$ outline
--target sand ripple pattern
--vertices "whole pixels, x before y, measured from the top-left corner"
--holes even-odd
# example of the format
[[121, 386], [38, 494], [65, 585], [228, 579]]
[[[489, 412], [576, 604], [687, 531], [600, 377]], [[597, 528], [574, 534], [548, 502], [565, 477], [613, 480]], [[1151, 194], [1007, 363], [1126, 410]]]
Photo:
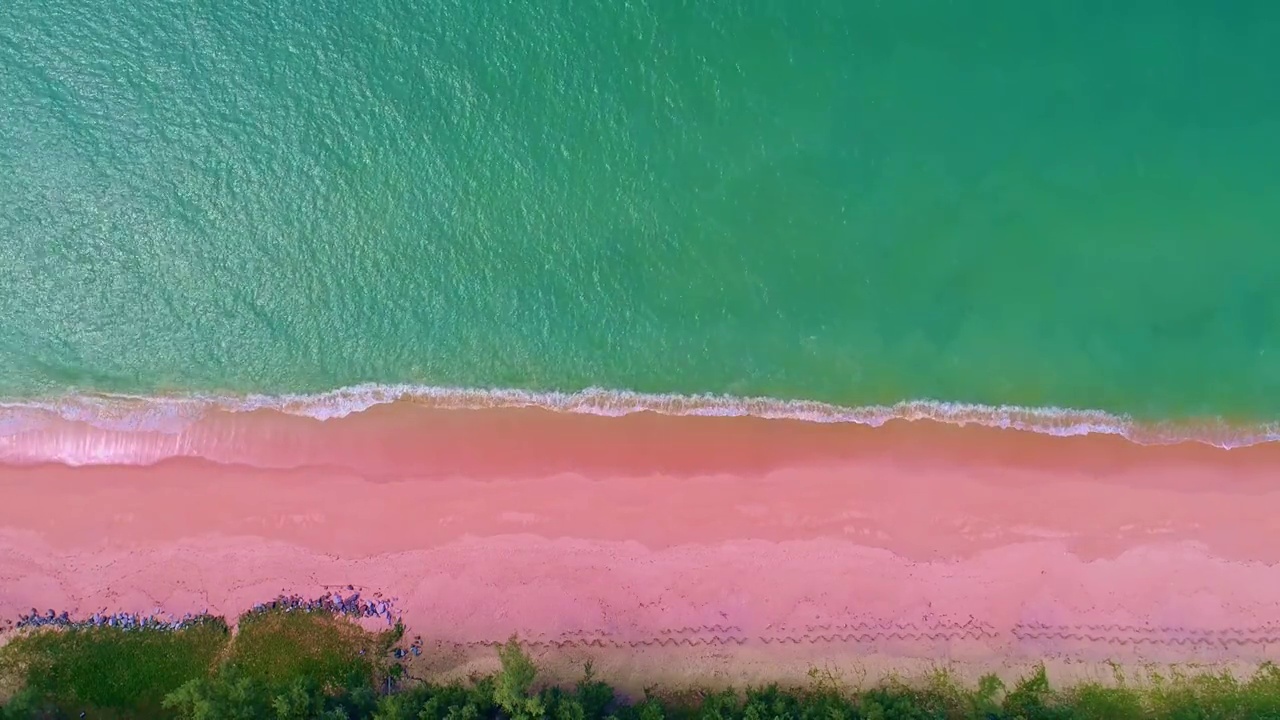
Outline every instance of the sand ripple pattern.
[[1020, 624], [1012, 627], [1011, 634], [1020, 641], [1071, 641], [1100, 644], [1137, 646], [1146, 645], [1171, 646], [1215, 646], [1222, 647], [1251, 645], [1260, 646], [1280, 644], [1280, 625], [1272, 624], [1246, 628], [1209, 629], [1174, 626], [1148, 626], [1113, 624], [1088, 624], [1066, 625]]
[[[1138, 654], [1145, 649], [1218, 649], [1245, 656], [1266, 654], [1273, 646], [1280, 651], [1280, 624], [1217, 629], [1173, 626], [1110, 624], [1065, 624], [1019, 623], [1002, 629], [989, 622], [970, 620], [963, 622], [922, 622], [868, 621], [776, 627], [763, 632], [751, 632], [737, 625], [721, 624], [664, 628], [642, 638], [630, 633], [608, 633], [576, 630], [561, 633], [519, 636], [524, 645], [535, 650], [611, 648], [618, 649], [765, 646], [849, 646], [869, 653], [913, 647], [944, 658], [948, 648], [965, 644], [987, 647], [1030, 657], [1070, 655], [1079, 650], [1096, 650], [1103, 656], [1127, 650]], [[506, 637], [467, 642], [445, 642], [441, 644], [467, 648], [497, 647], [506, 641]]]

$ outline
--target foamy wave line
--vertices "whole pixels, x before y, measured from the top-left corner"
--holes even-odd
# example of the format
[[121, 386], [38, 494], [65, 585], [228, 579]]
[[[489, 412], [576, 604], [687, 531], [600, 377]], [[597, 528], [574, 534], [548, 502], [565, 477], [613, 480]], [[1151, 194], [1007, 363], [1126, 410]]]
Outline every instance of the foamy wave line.
[[1280, 440], [1280, 424], [1234, 425], [1219, 419], [1203, 419], [1192, 422], [1139, 423], [1129, 417], [1093, 410], [1000, 406], [920, 400], [884, 405], [850, 407], [815, 401], [720, 395], [650, 394], [595, 388], [574, 392], [535, 392], [513, 389], [446, 388], [429, 386], [364, 384], [316, 394], [221, 396], [194, 394], [143, 396], [116, 394], [71, 395], [49, 400], [0, 402], [0, 435], [11, 435], [55, 419], [83, 422], [103, 429], [178, 432], [211, 411], [238, 412], [269, 410], [320, 420], [333, 420], [393, 402], [408, 402], [440, 409], [539, 408], [563, 412], [615, 417], [644, 412], [676, 416], [752, 417], [826, 423], [853, 423], [876, 427], [892, 420], [926, 420], [959, 425], [969, 424], [1061, 436], [1096, 434], [1118, 435], [1140, 444], [1170, 444], [1192, 441], [1225, 448], [1239, 447]]

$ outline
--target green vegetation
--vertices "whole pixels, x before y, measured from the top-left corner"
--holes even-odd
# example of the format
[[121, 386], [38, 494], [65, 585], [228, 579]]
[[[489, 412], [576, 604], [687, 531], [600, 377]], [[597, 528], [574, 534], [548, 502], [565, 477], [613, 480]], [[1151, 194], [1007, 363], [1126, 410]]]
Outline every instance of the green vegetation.
[[38, 717], [155, 718], [272, 718], [291, 719], [368, 717], [377, 705], [380, 685], [388, 691], [402, 668], [387, 659], [392, 646], [400, 639], [402, 627], [381, 633], [367, 632], [351, 621], [325, 612], [275, 611], [242, 615], [234, 638], [221, 618], [178, 630], [143, 630], [108, 627], [50, 628], [18, 635], [0, 649], [0, 693], [12, 696], [0, 713], [0, 719]]
[[498, 650], [502, 670], [493, 675], [445, 685], [404, 681], [403, 667], [392, 657], [403, 631], [367, 632], [349, 620], [323, 613], [274, 611], [243, 616], [233, 637], [223, 621], [213, 620], [177, 631], [106, 628], [49, 629], [18, 635], [0, 649], [0, 690], [8, 699], [0, 719], [77, 717], [206, 720], [270, 719], [479, 720], [488, 718], [522, 720], [661, 720], [665, 719], [716, 720], [1105, 720], [1280, 719], [1280, 668], [1268, 664], [1246, 681], [1224, 673], [1152, 678], [1141, 686], [1085, 684], [1069, 688], [1053, 688], [1042, 668], [1009, 687], [993, 675], [983, 678], [975, 688], [959, 686], [943, 672], [919, 685], [892, 681], [855, 692], [816, 672], [807, 686], [798, 688], [769, 687], [670, 694], [652, 691], [640, 698], [621, 698], [587, 666], [583, 678], [571, 688], [540, 684], [537, 666], [514, 639]]
[[404, 634], [400, 625], [385, 633], [371, 633], [345, 618], [324, 613], [295, 612], [250, 613], [240, 619], [237, 636], [227, 651], [226, 662], [268, 686], [284, 685], [299, 679], [305, 679], [329, 690], [356, 685], [372, 687], [379, 679], [379, 672], [388, 666], [382, 662]]
[[92, 627], [30, 633], [17, 636], [0, 649], [0, 691], [14, 693], [8, 705], [8, 716], [22, 717], [24, 712], [36, 714], [92, 708], [98, 711], [95, 717], [159, 717], [165, 697], [193, 678], [207, 674], [230, 637], [226, 623], [220, 619], [207, 621], [176, 632], [128, 631], [112, 627]]

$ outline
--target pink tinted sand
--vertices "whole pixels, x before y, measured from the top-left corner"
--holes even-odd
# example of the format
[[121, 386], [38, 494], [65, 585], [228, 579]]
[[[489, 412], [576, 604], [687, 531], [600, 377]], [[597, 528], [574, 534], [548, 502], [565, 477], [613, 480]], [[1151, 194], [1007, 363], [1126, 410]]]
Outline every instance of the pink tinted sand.
[[529, 410], [439, 411], [401, 403], [326, 423], [265, 412], [211, 416], [181, 436], [112, 435], [69, 424], [7, 441], [13, 447], [65, 447], [70, 452], [148, 459], [187, 454], [146, 466], [7, 465], [0, 470], [0, 619], [34, 607], [91, 613], [98, 609], [239, 612], [280, 592], [316, 593], [350, 584], [396, 598], [412, 634], [459, 647], [519, 635], [544, 648], [638, 653], [665, 647], [744, 658], [803, 652], [807, 661], [853, 656], [966, 661], [995, 667], [1016, 659], [1195, 661], [1264, 660], [1280, 643], [1280, 448], [1265, 446], [1227, 451], [1202, 446], [1140, 447], [1113, 437], [1054, 438], [1018, 432], [901, 422], [879, 428], [740, 418], [594, 417]]

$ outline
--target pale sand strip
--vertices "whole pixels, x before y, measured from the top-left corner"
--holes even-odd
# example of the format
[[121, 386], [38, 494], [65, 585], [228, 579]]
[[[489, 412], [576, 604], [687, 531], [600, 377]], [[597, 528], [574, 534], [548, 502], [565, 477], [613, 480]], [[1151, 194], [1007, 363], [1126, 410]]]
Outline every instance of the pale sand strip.
[[[364, 449], [332, 440], [325, 463], [337, 469], [263, 470], [180, 459], [145, 468], [44, 466], [0, 469], [0, 617], [36, 606], [90, 613], [98, 609], [238, 612], [280, 591], [310, 593], [349, 583], [397, 597], [413, 632], [460, 650], [452, 658], [462, 663], [483, 650], [474, 646], [518, 633], [542, 653], [570, 660], [589, 655], [629, 676], [648, 678], [688, 667], [740, 677], [792, 676], [812, 664], [859, 662], [874, 673], [937, 662], [998, 671], [1046, 657], [1060, 663], [1259, 662], [1280, 649], [1280, 497], [1273, 449], [1226, 452], [1194, 447], [1141, 449], [1110, 438], [1058, 440], [1013, 433], [907, 425], [876, 430], [740, 420], [567, 418], [532, 412], [421, 413], [391, 411], [323, 426], [325, 434], [380, 439]], [[271, 433], [280, 447], [319, 447], [302, 427]], [[389, 448], [408, 473], [396, 475], [383, 454]]]

